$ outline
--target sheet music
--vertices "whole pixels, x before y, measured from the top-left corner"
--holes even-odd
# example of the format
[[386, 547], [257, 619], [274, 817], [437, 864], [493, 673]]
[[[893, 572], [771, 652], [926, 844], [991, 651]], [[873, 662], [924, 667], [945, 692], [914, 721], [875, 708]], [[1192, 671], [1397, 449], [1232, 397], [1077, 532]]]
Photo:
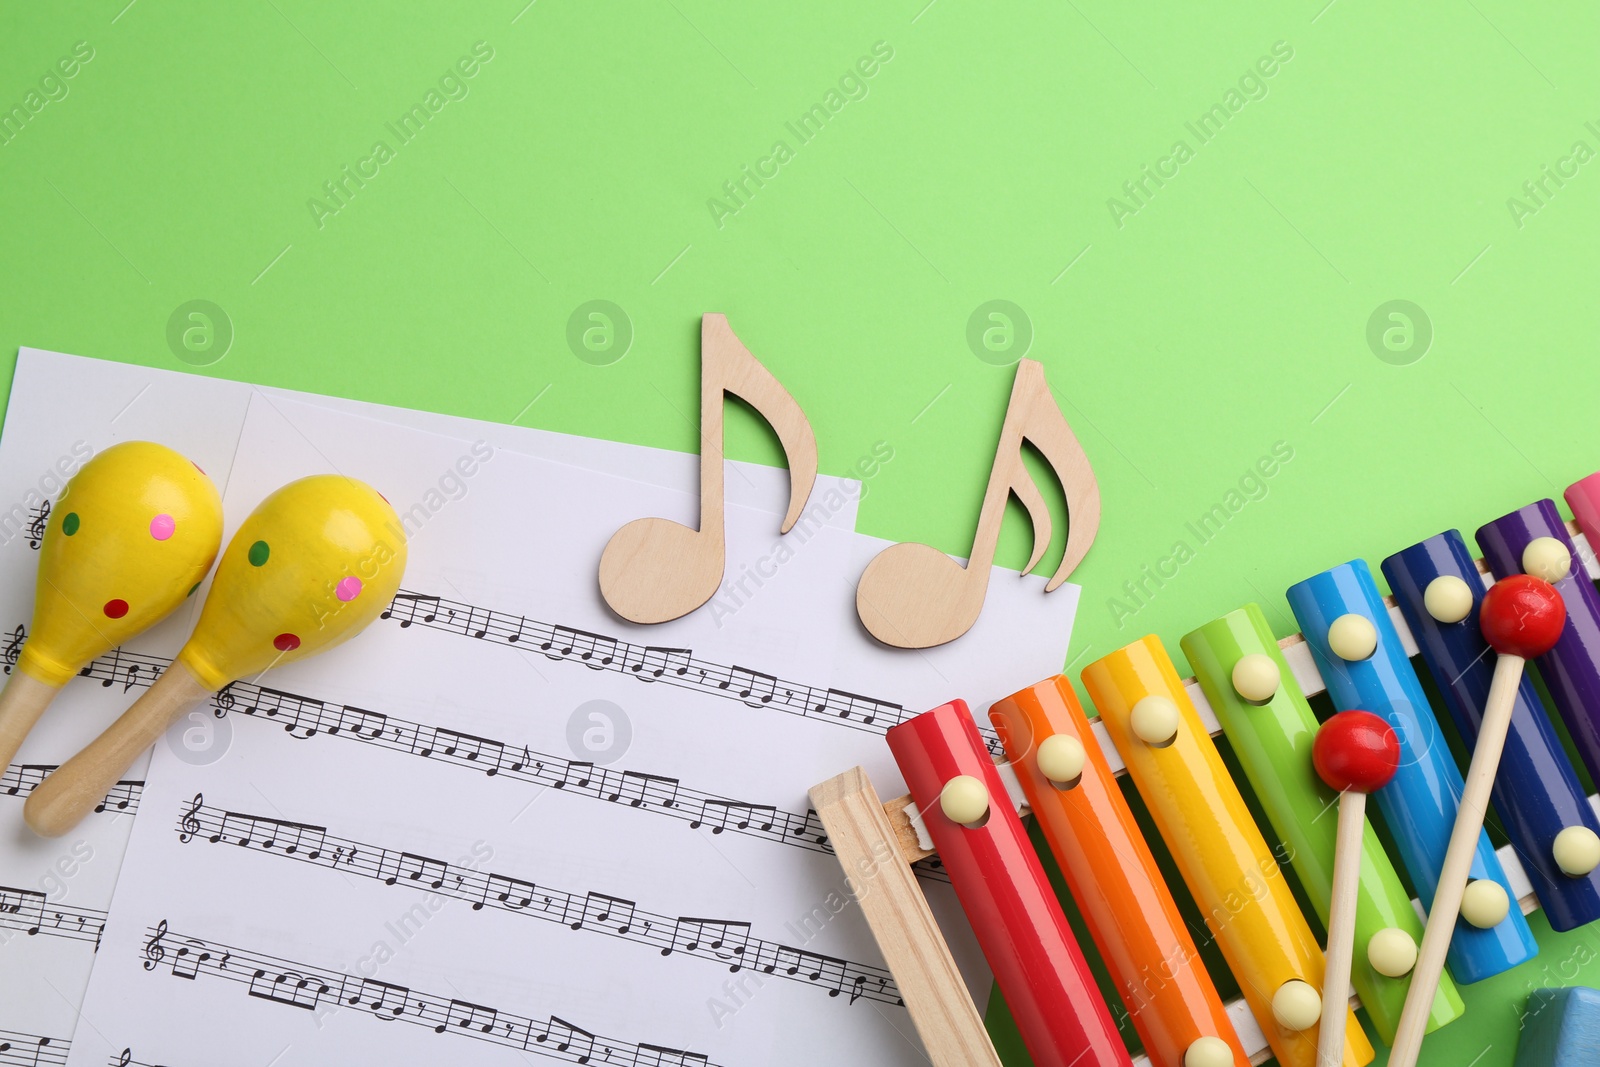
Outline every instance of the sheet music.
[[[24, 348], [19, 356], [0, 446], [0, 598], [0, 669], [14, 664], [32, 608], [39, 539], [61, 485], [95, 452], [121, 440], [142, 439], [161, 441], [194, 459], [225, 489], [250, 398], [290, 400], [373, 416], [514, 451], [659, 484], [689, 485], [699, 470], [695, 456], [288, 391]], [[35, 838], [21, 823], [21, 803], [46, 773], [85, 745], [160, 673], [193, 624], [186, 607], [167, 621], [94, 665], [95, 685], [77, 679], [66, 687], [27, 740], [13, 765], [0, 771], [0, 881], [46, 895], [52, 905], [103, 911], [109, 905], [126, 842], [144, 788], [144, 758], [110, 792], [97, 814], [60, 841]], [[0, 1027], [55, 1037], [58, 1052], [71, 1034], [93, 961], [93, 945], [14, 930], [0, 925]], [[727, 481], [729, 501], [780, 516], [787, 503], [787, 472], [744, 463], [729, 463]], [[816, 521], [852, 530], [859, 485], [825, 475], [818, 479]], [[197, 759], [221, 744], [230, 725], [209, 716], [195, 716], [174, 728], [170, 742]], [[694, 521], [694, 502], [682, 500], [683, 510], [669, 517]], [[448, 500], [459, 490], [447, 481], [439, 499]]]
[[[214, 763], [187, 762], [158, 744], [68, 1062], [109, 1063], [127, 1047], [158, 1063], [252, 1064], [283, 1050], [281, 1064], [581, 1061], [638, 1064], [914, 1064], [923, 1062], [904, 1009], [830, 852], [787, 843], [806, 836], [806, 787], [860, 761], [888, 793], [900, 786], [872, 708], [922, 708], [962, 693], [977, 707], [1060, 667], [1077, 591], [1041, 597], [1042, 580], [997, 580], [987, 614], [958, 648], [906, 653], [872, 646], [854, 621], [850, 582], [883, 543], [828, 527], [817, 530], [738, 608], [735, 626], [704, 611], [656, 628], [620, 623], [599, 600], [594, 566], [610, 532], [638, 515], [683, 515], [693, 497], [511, 453], [485, 465], [470, 487], [470, 505], [439, 508], [412, 540], [405, 598], [350, 645], [232, 687], [213, 702], [234, 741]], [[225, 498], [232, 524], [277, 484], [329, 466], [370, 481], [395, 502], [415, 501], [462, 450], [458, 441], [279, 399], [251, 403]], [[769, 555], [777, 538], [771, 513], [729, 507], [729, 570]], [[989, 985], [963, 919], [945, 927], [980, 997]], [[937, 914], [957, 915], [948, 885], [923, 879]], [[130, 657], [95, 669], [127, 673]]]

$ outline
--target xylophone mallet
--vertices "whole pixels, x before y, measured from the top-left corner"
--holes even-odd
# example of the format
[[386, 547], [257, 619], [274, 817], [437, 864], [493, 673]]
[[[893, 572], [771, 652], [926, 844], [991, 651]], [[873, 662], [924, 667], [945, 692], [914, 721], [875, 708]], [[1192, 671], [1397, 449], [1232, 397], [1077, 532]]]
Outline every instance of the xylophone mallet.
[[214, 484], [195, 464], [170, 448], [152, 442], [130, 441], [113, 445], [94, 456], [75, 474], [57, 499], [41, 543], [34, 611], [27, 638], [0, 699], [0, 769], [10, 763], [27, 735], [64, 684], [94, 658], [140, 634], [171, 614], [198, 586], [216, 558], [222, 535], [222, 504]]
[[[1322, 1009], [1318, 1046], [1318, 1067], [1338, 1067], [1344, 1058], [1346, 1006], [1341, 992], [1349, 985], [1354, 940], [1367, 795], [1383, 787], [1394, 777], [1400, 761], [1400, 745], [1394, 729], [1378, 715], [1356, 709], [1335, 714], [1316, 732], [1311, 756], [1318, 775], [1329, 787], [1339, 792], [1338, 823], [1327, 934]], [[1403, 970], [1398, 965], [1384, 970]]]
[[1547, 581], [1525, 574], [1504, 578], [1486, 592], [1480, 611], [1480, 628], [1498, 658], [1459, 808], [1427, 923], [1400, 1024], [1389, 1060], [1390, 1067], [1415, 1067], [1425, 1031], [1427, 1008], [1441, 973], [1449, 942], [1462, 907], [1472, 856], [1483, 821], [1526, 661], [1548, 652], [1559, 639], [1567, 616], [1561, 596]]
[[303, 478], [273, 492], [244, 520], [224, 551], [198, 623], [174, 661], [145, 694], [95, 740], [50, 775], [30, 795], [24, 807], [25, 822], [41, 836], [59, 836], [74, 826], [96, 805], [127, 767], [179, 717], [235, 680], [330, 648], [359, 633], [386, 608], [399, 587], [407, 556], [402, 527], [389, 503], [367, 484], [338, 474]]

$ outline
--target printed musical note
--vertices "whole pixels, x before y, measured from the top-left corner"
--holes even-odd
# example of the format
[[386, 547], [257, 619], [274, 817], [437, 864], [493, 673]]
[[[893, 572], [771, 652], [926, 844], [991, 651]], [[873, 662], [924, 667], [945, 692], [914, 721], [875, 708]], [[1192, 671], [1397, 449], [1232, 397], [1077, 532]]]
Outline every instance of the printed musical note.
[[250, 979], [248, 995], [298, 1008], [315, 1010], [321, 999], [332, 988], [328, 982], [313, 976], [309, 977], [296, 972], [263, 967], [255, 970]]
[[146, 942], [143, 949], [144, 959], [143, 966], [146, 971], [153, 970], [165, 959], [166, 953], [162, 942], [168, 931], [167, 921], [162, 919], [150, 937]]
[[776, 693], [777, 681], [775, 676], [754, 671], [734, 665], [730, 671], [728, 680], [719, 686], [733, 691], [747, 704], [758, 707], [770, 702]]
[[0, 1063], [7, 1067], [62, 1067], [66, 1062], [71, 1043], [66, 1040], [0, 1029]]
[[578, 1062], [587, 1063], [593, 1054], [597, 1036], [557, 1017], [551, 1016], [542, 1032], [533, 1039], [542, 1044], [547, 1043], [560, 1052], [576, 1052]]
[[194, 980], [202, 967], [211, 957], [208, 946], [203, 942], [193, 939], [186, 939], [174, 950], [170, 973], [175, 977]]
[[409, 853], [401, 853], [396, 862], [394, 871], [385, 880], [386, 884], [394, 885], [400, 878], [425, 885], [432, 889], [438, 889], [443, 886], [450, 872], [450, 865], [446, 862]]
[[322, 853], [326, 831], [324, 827], [282, 820], [257, 820], [257, 826], [265, 829], [261, 846], [268, 850], [278, 846], [289, 855], [302, 851], [311, 859], [317, 859]]
[[[713, 798], [706, 801], [703, 806], [703, 823], [711, 826], [713, 834], [720, 834], [731, 827], [740, 830], [744, 830], [755, 824], [763, 830], [769, 830], [773, 827], [777, 809], [770, 805], [758, 805], [735, 801]], [[698, 821], [690, 825], [697, 827], [702, 823]]]
[[559, 625], [552, 628], [550, 637], [539, 644], [539, 648], [552, 658], [559, 659], [575, 657], [593, 669], [603, 670], [616, 662], [619, 645], [618, 638]]
[[842, 719], [854, 717], [866, 725], [873, 725], [882, 717], [886, 719], [888, 726], [898, 725], [905, 717], [905, 711], [901, 705], [831, 688], [827, 692], [824, 701], [816, 710], [831, 713]]
[[1008, 494], [1015, 494], [1029, 514], [1033, 530], [1033, 553], [1023, 573], [1033, 572], [1051, 542], [1051, 520], [1041, 492], [1023, 462], [1023, 441], [1032, 442], [1059, 479], [1066, 497], [1070, 521], [1064, 557], [1045, 586], [1046, 593], [1058, 588], [1089, 550], [1100, 521], [1100, 496], [1089, 461], [1046, 386], [1043, 365], [1024, 358], [1018, 366], [989, 481], [984, 495], [969, 562], [965, 567], [931, 546], [913, 542], [897, 544], [883, 550], [866, 567], [857, 585], [857, 612], [863, 624], [878, 641], [900, 648], [926, 648], [952, 641], [968, 631], [979, 616], [985, 598]]
[[390, 1020], [396, 1019], [404, 1013], [407, 999], [412, 991], [407, 987], [371, 979], [361, 978], [358, 990], [347, 999], [348, 1004], [361, 1007], [381, 1019]]
[[500, 770], [503, 759], [504, 745], [499, 741], [440, 728], [432, 731], [432, 740], [417, 752], [426, 758], [437, 751], [448, 757], [454, 757], [485, 768], [487, 775], [493, 776]]
[[604, 600], [619, 616], [637, 623], [659, 623], [683, 616], [707, 602], [721, 584], [725, 562], [723, 426], [725, 393], [734, 395], [753, 407], [772, 426], [787, 457], [791, 475], [790, 501], [780, 532], [786, 533], [795, 525], [810, 494], [818, 469], [815, 437], [799, 405], [775, 377], [760, 364], [734, 334], [723, 314], [706, 314], [701, 321], [701, 505], [698, 531], [664, 518], [638, 518], [619, 529], [607, 543], [599, 566], [599, 582]]
[[[122, 652], [120, 646], [113, 649], [110, 655], [111, 659], [109, 670], [101, 679], [101, 688], [111, 688], [116, 682], [118, 677], [122, 672]], [[87, 669], [82, 673], [87, 673]]]
[[533, 901], [536, 890], [534, 883], [491, 873], [487, 878], [483, 898], [471, 904], [474, 910], [481, 910], [491, 899], [509, 910], [520, 910], [530, 905]]
[[[420, 621], [426, 624], [434, 622], [438, 615], [440, 604], [440, 597], [406, 593], [399, 593], [393, 598], [390, 609], [382, 613], [381, 618], [390, 618], [391, 614], [403, 608], [407, 616], [399, 621], [401, 628], [408, 628], [415, 622]], [[432, 609], [423, 613], [424, 608]]]
[[25, 764], [8, 767], [4, 776], [0, 781], [0, 790], [9, 796], [28, 795], [47, 776], [55, 770], [57, 765], [29, 765]]
[[635, 668], [648, 680], [658, 679], [669, 673], [681, 677], [689, 671], [692, 658], [692, 649], [645, 646], [639, 668]]
[[573, 761], [565, 764], [560, 778], [553, 783], [554, 788], [563, 789], [569, 785], [573, 785], [580, 790], [587, 788], [595, 772], [595, 763], [588, 761]]
[[9, 675], [17, 662], [20, 655], [20, 651], [26, 637], [25, 627], [20, 623], [9, 636], [3, 651], [3, 655], [4, 673]]
[[638, 1053], [633, 1062], [638, 1067], [691, 1067], [691, 1065], [707, 1065], [709, 1061], [707, 1056], [682, 1050], [653, 1045], [641, 1044]]
[[190, 841], [200, 832], [200, 824], [196, 815], [204, 803], [203, 793], [197, 792], [193, 798], [192, 805], [183, 815], [180, 820], [180, 827], [179, 842], [186, 843]]
[[52, 506], [50, 500], [44, 500], [31, 511], [32, 516], [28, 528], [28, 544], [31, 549], [38, 550], [41, 546], [46, 530]]
[[330, 735], [336, 735], [342, 731], [347, 731], [359, 738], [372, 739], [381, 736], [387, 725], [387, 715], [352, 706], [341, 706], [338, 711], [333, 724], [327, 731]]
[[654, 803], [664, 807], [672, 807], [676, 804], [680, 783], [680, 779], [625, 770], [619, 777], [619, 786], [605, 798], [614, 802], [621, 802], [635, 808]]
[[490, 1033], [494, 1028], [499, 1015], [496, 1009], [459, 1000], [453, 999], [449, 1004], [445, 1022], [435, 1028], [435, 1033], [443, 1033], [448, 1025], [474, 1029], [481, 1033]]
[[603, 927], [610, 922], [618, 934], [626, 934], [630, 931], [636, 910], [635, 902], [603, 893], [589, 892], [585, 897], [577, 919], [569, 924], [572, 930], [582, 929], [587, 921]]
[[666, 956], [676, 949], [692, 953], [704, 948], [718, 959], [731, 962], [729, 971], [736, 972], [744, 965], [744, 959], [751, 942], [751, 924], [747, 922], [733, 922], [721, 920], [682, 917], [676, 920], [671, 943], [661, 954]]
[[44, 921], [46, 894], [40, 891], [0, 886], [0, 926], [23, 930], [30, 936], [38, 934]]

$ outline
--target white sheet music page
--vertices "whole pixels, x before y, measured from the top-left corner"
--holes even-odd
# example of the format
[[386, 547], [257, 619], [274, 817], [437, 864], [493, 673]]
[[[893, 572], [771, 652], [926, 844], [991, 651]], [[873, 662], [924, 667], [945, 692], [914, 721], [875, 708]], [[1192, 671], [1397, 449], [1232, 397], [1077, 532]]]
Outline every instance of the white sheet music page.
[[[1061, 666], [1075, 595], [1038, 596], [1042, 582], [996, 582], [988, 609], [1002, 616], [936, 657], [873, 647], [847, 610], [866, 540], [825, 526], [780, 538], [770, 512], [728, 508], [728, 576], [753, 576], [682, 620], [650, 628], [621, 623], [598, 598], [595, 567], [609, 535], [633, 517], [691, 511], [685, 495], [510, 452], [483, 455], [470, 443], [281, 399], [252, 399], [224, 499], [231, 530], [266, 493], [294, 477], [334, 469], [369, 481], [411, 518], [410, 562], [402, 593], [370, 631], [334, 651], [232, 686], [215, 703], [231, 739], [196, 761], [157, 745], [69, 1063], [275, 1064], [582, 1062], [620, 1064], [922, 1064], [909, 1020], [806, 801], [807, 786], [861, 761], [888, 794], [900, 786], [881, 736], [886, 727], [948, 696], [965, 695], [976, 708]], [[921, 878], [979, 995], [989, 983], [947, 886], [933, 870]], [[439, 486], [455, 470], [467, 485], [453, 500]]]
[[[97, 451], [123, 440], [153, 440], [175, 448], [200, 464], [220, 486], [225, 488], [251, 396], [295, 400], [484, 442], [493, 448], [540, 456], [661, 485], [690, 485], [698, 470], [697, 456], [334, 398], [24, 348], [19, 356], [0, 446], [0, 650], [14, 661], [31, 614], [40, 536], [65, 480]], [[63, 690], [9, 767], [0, 768], [0, 1041], [46, 1058], [66, 1055], [144, 782], [145, 760], [142, 756], [94, 816], [60, 840], [40, 840], [21, 822], [21, 803], [46, 772], [83, 747], [119, 714], [149, 680], [141, 656], [169, 657], [179, 649], [194, 620], [189, 604]], [[730, 461], [726, 481], [730, 502], [781, 516], [787, 504], [787, 471]], [[812, 513], [820, 522], [853, 530], [860, 483], [822, 475], [817, 481], [817, 500], [830, 502]], [[200, 759], [228, 727], [199, 715], [177, 725], [164, 743]], [[673, 518], [694, 522], [695, 501], [676, 497]], [[447, 498], [466, 489], [451, 482], [440, 490]]]

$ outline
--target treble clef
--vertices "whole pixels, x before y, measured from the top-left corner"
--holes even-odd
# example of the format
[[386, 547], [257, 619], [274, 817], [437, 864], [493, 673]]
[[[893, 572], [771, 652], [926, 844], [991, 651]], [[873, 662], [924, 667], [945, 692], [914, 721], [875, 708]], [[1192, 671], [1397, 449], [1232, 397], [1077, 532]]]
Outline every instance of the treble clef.
[[162, 939], [166, 936], [168, 929], [168, 922], [164, 919], [159, 922], [154, 933], [147, 941], [144, 946], [143, 952], [145, 959], [142, 967], [148, 971], [153, 970], [165, 959], [166, 953], [165, 949], [161, 944]]
[[214, 711], [214, 716], [219, 719], [224, 718], [235, 705], [236, 699], [232, 692], [232, 683], [224, 687], [213, 697]]
[[180, 828], [179, 841], [186, 844], [197, 835], [201, 827], [196, 814], [203, 804], [203, 794], [198, 792], [192, 800], [192, 805], [183, 815], [180, 821]]
[[35, 514], [29, 526], [29, 547], [38, 550], [42, 543], [51, 509], [51, 501], [45, 500], [35, 510]]
[[8, 641], [0, 655], [4, 665], [4, 673], [10, 674], [13, 666], [17, 663], [22, 645], [26, 636], [25, 626], [20, 623], [11, 634]]
[[131, 1047], [123, 1049], [112, 1067], [129, 1067], [132, 1061]]

